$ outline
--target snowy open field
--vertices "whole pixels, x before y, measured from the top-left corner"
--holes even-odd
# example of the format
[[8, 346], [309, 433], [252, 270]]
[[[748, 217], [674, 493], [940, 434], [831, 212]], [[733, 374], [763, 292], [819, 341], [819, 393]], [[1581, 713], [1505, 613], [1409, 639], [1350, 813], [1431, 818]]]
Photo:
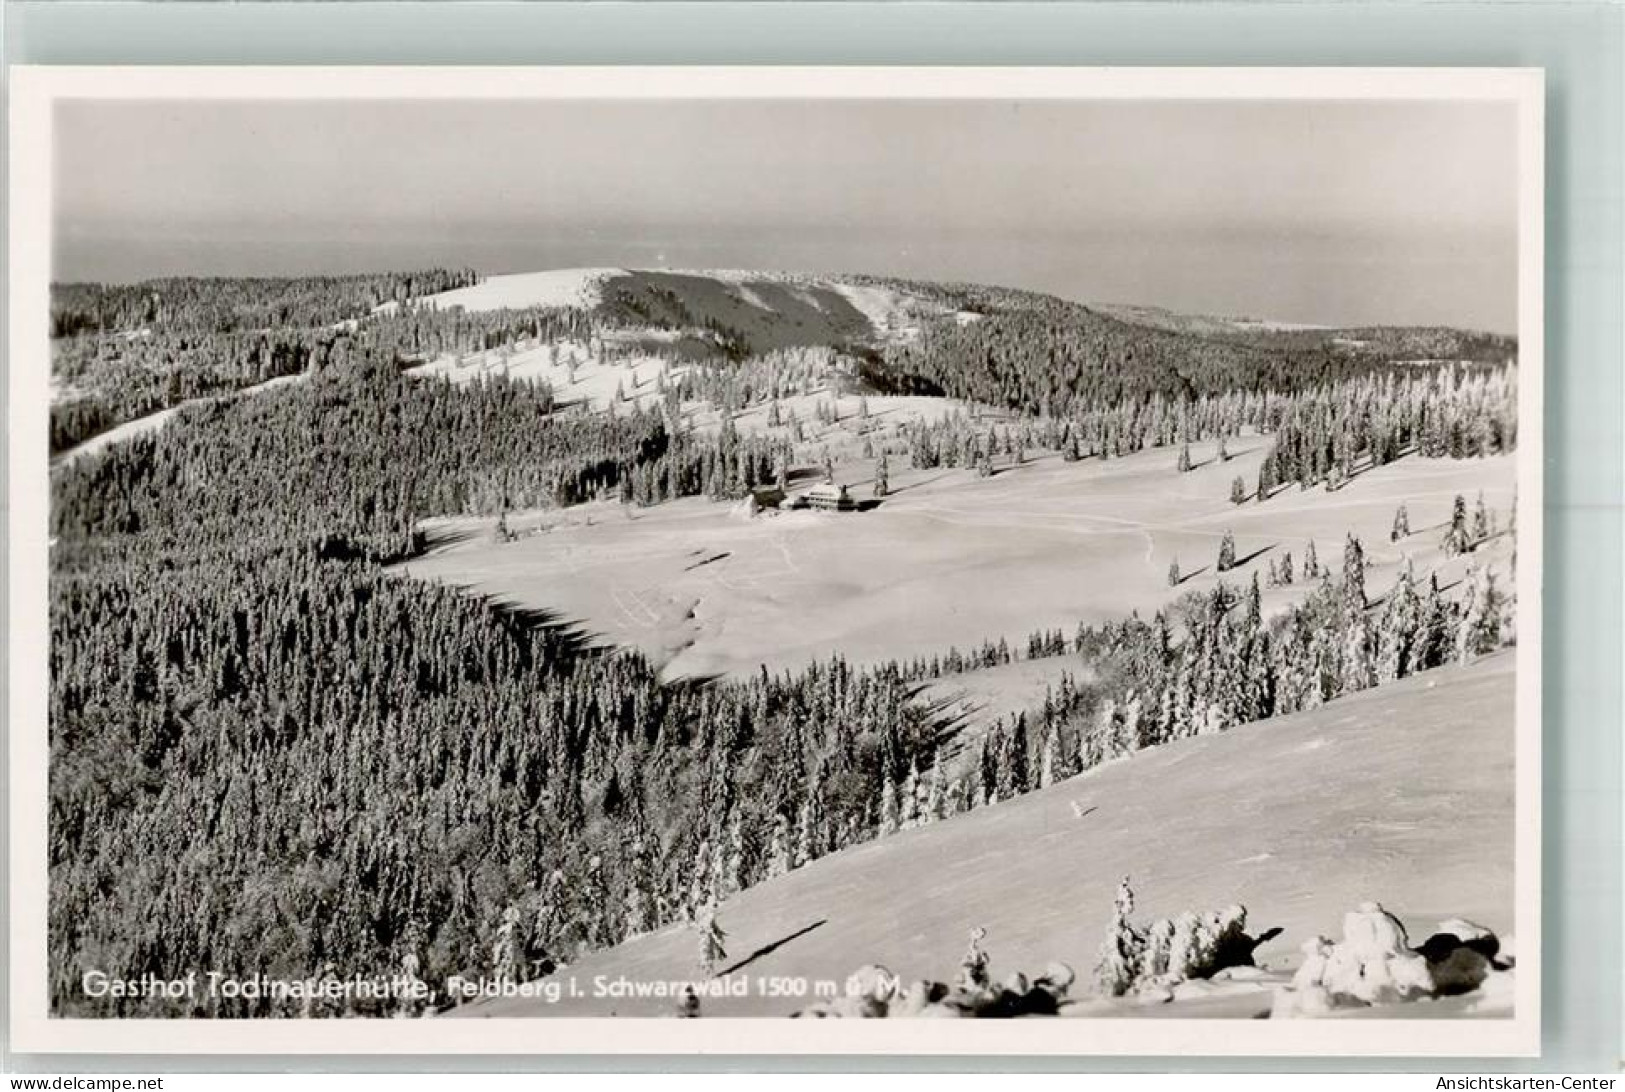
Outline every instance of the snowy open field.
[[79, 458], [99, 452], [109, 447], [161, 429], [167, 422], [187, 408], [271, 391], [303, 380], [303, 374], [278, 377], [228, 394], [189, 399], [175, 406], [128, 421], [95, 436], [53, 457], [52, 465], [64, 465]]
[[[472, 312], [533, 307], [569, 307], [588, 308], [599, 302], [602, 283], [610, 277], [623, 274], [624, 270], [612, 268], [575, 268], [488, 276], [478, 284], [425, 297], [420, 301], [440, 309], [459, 307]], [[383, 314], [393, 309], [396, 305], [388, 302], [377, 309]]]
[[[562, 339], [518, 348], [443, 356], [407, 369], [408, 376], [442, 378], [459, 385], [496, 378], [548, 383], [559, 403], [576, 404], [592, 410], [652, 408], [661, 404], [660, 379], [675, 382], [687, 366], [649, 353], [619, 349], [607, 358], [587, 342]], [[732, 415], [737, 430], [786, 440], [792, 435], [788, 422], [793, 418], [802, 422], [804, 442], [828, 445], [836, 458], [857, 457], [864, 436], [894, 437], [904, 425], [917, 421], [934, 422], [963, 408], [963, 403], [935, 397], [904, 395], [858, 395], [834, 393], [826, 383], [808, 392], [788, 394], [778, 401], [784, 424], [768, 426], [769, 406], [759, 402]], [[683, 404], [684, 424], [700, 435], [714, 435], [721, 427], [721, 413], [707, 401], [689, 400]], [[625, 339], [605, 338], [611, 345], [626, 341], [657, 342], [660, 331], [643, 330], [630, 332]], [[987, 407], [975, 407], [980, 422], [1010, 421], [1013, 415]], [[829, 425], [815, 420], [820, 407], [833, 409], [839, 418]], [[867, 406], [867, 417], [860, 416], [862, 406]]]
[[[1209, 444], [1192, 450], [1198, 469], [1179, 475], [1174, 450], [1151, 450], [1120, 459], [1066, 463], [1050, 454], [982, 480], [966, 469], [904, 470], [894, 458], [893, 494], [873, 511], [857, 513], [767, 512], [750, 519], [739, 508], [695, 498], [643, 510], [602, 503], [509, 523], [543, 529], [503, 545], [478, 532], [492, 521], [455, 521], [474, 537], [409, 563], [409, 574], [559, 613], [605, 643], [637, 647], [662, 664], [669, 678], [795, 667], [837, 651], [858, 663], [971, 647], [1002, 636], [1020, 645], [1030, 632], [1153, 612], [1181, 593], [1212, 586], [1219, 540], [1231, 528], [1241, 563], [1225, 579], [1244, 583], [1285, 550], [1300, 568], [1306, 542], [1314, 539], [1322, 565], [1337, 568], [1346, 531], [1360, 535], [1372, 566], [1366, 581], [1374, 599], [1385, 592], [1408, 554], [1422, 577], [1435, 568], [1446, 586], [1458, 580], [1466, 561], [1443, 559], [1437, 547], [1455, 495], [1482, 494], [1504, 524], [1513, 496], [1514, 458], [1457, 461], [1410, 458], [1359, 475], [1335, 494], [1286, 488], [1264, 503], [1229, 504], [1229, 482], [1237, 474], [1252, 483], [1268, 441], [1231, 440], [1232, 461], [1215, 463]], [[838, 465], [837, 477], [866, 499], [872, 463]], [[1390, 544], [1392, 514], [1402, 500], [1408, 505], [1412, 538]], [[1476, 554], [1504, 566], [1509, 544], [1504, 537]], [[1266, 610], [1280, 606], [1302, 588], [1265, 591]], [[1166, 582], [1173, 558], [1189, 576], [1176, 592]]]
[[[1240, 902], [1249, 909], [1249, 932], [1284, 930], [1255, 953], [1267, 972], [1293, 968], [1302, 942], [1318, 934], [1339, 936], [1344, 912], [1373, 899], [1405, 921], [1416, 945], [1442, 920], [1460, 915], [1506, 936], [1513, 933], [1513, 654], [1509, 649], [1465, 667], [1442, 668], [1305, 712], [1147, 751], [1022, 797], [843, 851], [746, 891], [720, 905], [717, 920], [727, 934], [725, 970], [839, 983], [865, 963], [880, 962], [903, 979], [952, 979], [971, 927], [985, 927], [994, 978], [1064, 960], [1085, 977], [1091, 971], [1119, 878], [1131, 875], [1141, 921]], [[552, 1004], [532, 998], [497, 1001], [455, 1010], [466, 1016], [666, 1015], [671, 1002], [590, 997], [595, 975], [649, 982], [696, 978], [699, 943], [694, 929], [679, 925], [588, 956], [556, 977], [579, 983], [584, 997]], [[1225, 994], [1145, 1008], [1125, 1001], [1111, 1015], [1258, 1015], [1269, 1010], [1269, 990], [1241, 983]], [[756, 996], [707, 1001], [705, 1015], [788, 1015], [809, 1002]], [[1405, 1017], [1474, 1011], [1470, 998], [1404, 1006]], [[1100, 1008], [1079, 1005], [1073, 1014], [1100, 1014]]]

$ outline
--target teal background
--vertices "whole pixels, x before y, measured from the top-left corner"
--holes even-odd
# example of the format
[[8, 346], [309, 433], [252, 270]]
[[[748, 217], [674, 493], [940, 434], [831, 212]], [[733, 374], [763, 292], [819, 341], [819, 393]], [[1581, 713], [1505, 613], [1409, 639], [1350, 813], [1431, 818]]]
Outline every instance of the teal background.
[[1625, 594], [1621, 499], [1625, 497], [1622, 168], [1625, 109], [1625, 7], [1618, 3], [689, 3], [35, 3], [8, 3], [0, 12], [7, 64], [605, 64], [1354, 65], [1539, 66], [1547, 70], [1544, 759], [1544, 1057], [1538, 1060], [956, 1059], [908, 1058], [739, 1059], [648, 1058], [332, 1059], [9, 1058], [9, 1068], [34, 1071], [405, 1070], [1008, 1070], [1163, 1071], [1167, 1070], [1620, 1071], [1622, 1037], [1622, 757], [1622, 610]]

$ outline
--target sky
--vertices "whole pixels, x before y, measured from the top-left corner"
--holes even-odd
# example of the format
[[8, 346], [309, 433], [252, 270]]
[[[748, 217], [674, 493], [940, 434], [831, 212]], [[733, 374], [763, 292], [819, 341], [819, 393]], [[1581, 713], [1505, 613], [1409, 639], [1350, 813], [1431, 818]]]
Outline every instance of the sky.
[[761, 269], [870, 273], [999, 284], [1045, 291], [1073, 300], [1160, 305], [1173, 310], [1325, 324], [1445, 324], [1510, 333], [1516, 330], [1517, 217], [1516, 118], [1510, 104], [1457, 102], [581, 101], [66, 101], [57, 105], [53, 211], [54, 279], [117, 281], [172, 275], [269, 275], [471, 266], [487, 274], [576, 266]]

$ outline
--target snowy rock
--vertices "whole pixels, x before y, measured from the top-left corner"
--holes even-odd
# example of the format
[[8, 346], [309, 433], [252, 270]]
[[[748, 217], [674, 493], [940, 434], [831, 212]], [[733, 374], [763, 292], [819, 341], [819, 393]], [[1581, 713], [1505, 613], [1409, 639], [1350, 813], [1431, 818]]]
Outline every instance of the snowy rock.
[[1337, 945], [1320, 936], [1303, 945], [1303, 960], [1294, 976], [1291, 988], [1277, 993], [1271, 1014], [1286, 1016], [1313, 1015], [1329, 1009], [1425, 1000], [1478, 990], [1492, 971], [1491, 955], [1499, 943], [1492, 932], [1458, 918], [1447, 921], [1419, 950], [1408, 947], [1405, 925], [1375, 902], [1367, 902], [1344, 917], [1344, 939]]
[[1211, 976], [1211, 981], [1256, 981], [1265, 979], [1269, 977], [1269, 973], [1261, 968], [1250, 965], [1227, 966]]
[[1180, 982], [1172, 988], [1173, 999], [1177, 1001], [1186, 1001], [1202, 999], [1211, 996], [1216, 990], [1211, 984], [1204, 980], [1197, 979]]
[[963, 1006], [949, 1003], [945, 1001], [928, 1005], [917, 1015], [922, 1018], [953, 1019], [969, 1018], [975, 1015], [971, 1010]]
[[1495, 934], [1491, 930], [1465, 919], [1459, 918], [1451, 918], [1438, 923], [1435, 929], [1435, 933], [1454, 935], [1464, 943], [1485, 939], [1495, 939]]
[[1054, 961], [1047, 965], [1043, 974], [1034, 985], [1051, 993], [1058, 998], [1065, 996], [1076, 981], [1076, 971], [1066, 962]]
[[1293, 978], [1292, 985], [1294, 989], [1301, 990], [1322, 985], [1332, 950], [1334, 946], [1331, 940], [1323, 936], [1318, 936], [1302, 944], [1304, 958]]
[[1174, 922], [1164, 918], [1153, 922], [1146, 935], [1146, 944], [1142, 954], [1141, 977], [1151, 979], [1168, 973], [1170, 956], [1175, 930]]
[[1025, 975], [1017, 970], [1005, 978], [1000, 987], [1003, 991], [1020, 996], [1027, 994], [1030, 988], [1029, 982]]
[[1436, 996], [1438, 991], [1430, 965], [1424, 958], [1414, 953], [1407, 952], [1388, 960], [1388, 969], [1393, 986], [1398, 992], [1401, 1000], [1412, 1000]]
[[1516, 973], [1511, 971], [1493, 972], [1487, 977], [1467, 1011], [1475, 1015], [1510, 1015], [1515, 1007], [1516, 997]]
[[1336, 1007], [1332, 995], [1323, 987], [1315, 985], [1301, 988], [1283, 988], [1275, 991], [1270, 1014], [1271, 1018], [1292, 1018], [1321, 1016], [1330, 1013]]
[[1383, 959], [1407, 950], [1407, 936], [1403, 924], [1378, 903], [1369, 901], [1361, 904], [1358, 909], [1347, 914], [1344, 919], [1344, 944], [1362, 962]]
[[888, 1005], [865, 997], [848, 996], [826, 1001], [818, 1002], [796, 1013], [796, 1017], [809, 1018], [845, 1018], [849, 1019], [882, 1018], [888, 1016]]
[[923, 1015], [926, 1009], [947, 994], [945, 989], [940, 984], [918, 979], [903, 990], [900, 997], [891, 1007], [891, 1014], [895, 1016], [910, 1017]]
[[1458, 947], [1442, 960], [1427, 962], [1426, 966], [1433, 994], [1437, 996], [1455, 995], [1472, 991], [1482, 985], [1491, 972], [1491, 961], [1476, 949], [1464, 945]]

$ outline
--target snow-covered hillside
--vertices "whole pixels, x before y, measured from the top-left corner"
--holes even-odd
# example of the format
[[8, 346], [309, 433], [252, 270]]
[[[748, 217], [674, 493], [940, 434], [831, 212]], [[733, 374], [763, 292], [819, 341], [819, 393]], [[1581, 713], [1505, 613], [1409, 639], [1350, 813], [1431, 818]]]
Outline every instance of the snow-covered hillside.
[[[1061, 960], [1088, 975], [1121, 877], [1131, 876], [1143, 919], [1242, 902], [1252, 931], [1283, 930], [1256, 953], [1262, 967], [1277, 971], [1294, 966], [1302, 943], [1318, 934], [1337, 935], [1344, 912], [1374, 898], [1411, 926], [1416, 944], [1441, 920], [1464, 916], [1505, 936], [1513, 932], [1513, 654], [1503, 651], [1469, 666], [1444, 668], [1293, 715], [1141, 753], [1034, 793], [844, 851], [743, 892], [721, 905], [717, 918], [727, 937], [723, 967], [748, 976], [839, 983], [863, 964], [880, 962], [904, 980], [952, 977], [971, 927], [982, 926], [995, 977]], [[590, 956], [557, 974], [561, 1000], [514, 999], [464, 1006], [455, 1016], [665, 1015], [669, 1000], [594, 997], [594, 980], [664, 981], [696, 978], [699, 938], [691, 927], [674, 927]], [[1215, 1007], [1211, 1000], [1157, 1005], [1158, 1015], [1261, 1015], [1269, 1006], [1268, 991], [1254, 989]], [[753, 988], [750, 996], [706, 1001], [707, 1015], [787, 1015], [809, 1004], [811, 996], [765, 999]]]

